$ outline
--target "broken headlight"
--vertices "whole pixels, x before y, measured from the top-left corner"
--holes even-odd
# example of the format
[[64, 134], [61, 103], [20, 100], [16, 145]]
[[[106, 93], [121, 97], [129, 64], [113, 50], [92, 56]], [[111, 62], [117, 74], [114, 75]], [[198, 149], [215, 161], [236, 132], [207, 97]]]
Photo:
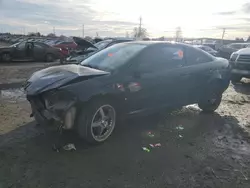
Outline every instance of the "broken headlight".
[[44, 104], [46, 109], [51, 112], [54, 116], [54, 119], [61, 121], [64, 129], [70, 129], [73, 127], [75, 119], [76, 111], [76, 107], [74, 106], [76, 101], [76, 98], [69, 92], [62, 90], [55, 90], [53, 91], [47, 92], [47, 93], [43, 95]]
[[53, 91], [48, 92], [43, 95], [44, 104], [46, 108], [46, 109], [53, 110], [65, 110], [74, 103], [75, 99], [72, 95], [71, 93], [65, 91], [55, 90]]

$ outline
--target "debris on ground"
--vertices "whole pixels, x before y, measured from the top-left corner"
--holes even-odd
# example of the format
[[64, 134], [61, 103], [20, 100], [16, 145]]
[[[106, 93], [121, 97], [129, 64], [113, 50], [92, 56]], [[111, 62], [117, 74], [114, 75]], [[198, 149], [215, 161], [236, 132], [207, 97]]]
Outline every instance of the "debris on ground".
[[181, 125], [180, 125], [175, 128], [178, 130], [184, 130], [184, 127]]
[[179, 135], [179, 138], [183, 138], [183, 136], [181, 135]]
[[64, 150], [69, 151], [75, 150], [76, 152], [76, 148], [74, 144], [68, 143], [70, 144], [68, 144], [64, 146], [63, 147]]
[[152, 138], [153, 137], [155, 136], [150, 130], [147, 135]]
[[53, 151], [60, 152], [60, 147], [59, 147], [55, 144], [54, 143], [52, 147]]
[[147, 147], [142, 147], [143, 151], [150, 152], [150, 148], [149, 150]]
[[158, 147], [161, 147], [161, 143], [156, 143], [158, 144], [150, 144], [148, 145], [152, 148]]

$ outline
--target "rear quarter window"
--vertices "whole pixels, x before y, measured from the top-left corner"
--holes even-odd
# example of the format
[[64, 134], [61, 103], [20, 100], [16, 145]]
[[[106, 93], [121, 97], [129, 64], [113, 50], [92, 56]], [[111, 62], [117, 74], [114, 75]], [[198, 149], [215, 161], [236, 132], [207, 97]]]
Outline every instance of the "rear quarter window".
[[186, 49], [185, 58], [186, 56], [186, 61], [187, 65], [192, 65], [205, 63], [210, 62], [214, 60], [214, 57], [200, 49], [193, 48], [191, 47], [187, 47]]

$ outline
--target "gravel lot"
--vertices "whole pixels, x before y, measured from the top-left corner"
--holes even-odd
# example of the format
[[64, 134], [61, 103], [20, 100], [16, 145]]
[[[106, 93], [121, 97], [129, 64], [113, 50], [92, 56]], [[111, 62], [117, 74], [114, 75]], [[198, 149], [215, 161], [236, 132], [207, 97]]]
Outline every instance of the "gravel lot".
[[[231, 85], [224, 94], [221, 106], [214, 114], [204, 114], [194, 105], [186, 107], [179, 111], [169, 113], [165, 112], [153, 116], [133, 118], [120, 123], [111, 137], [107, 142], [99, 146], [89, 146], [73, 134], [66, 134], [64, 139], [71, 140], [75, 145], [77, 150], [72, 152], [66, 151], [56, 152], [51, 149], [55, 139], [56, 133], [46, 132], [35, 126], [33, 119], [29, 117], [30, 111], [29, 105], [25, 99], [23, 92], [19, 89], [1, 90], [0, 98], [0, 187], [37, 188], [51, 187], [55, 188], [68, 187], [90, 187], [97, 188], [109, 187], [113, 188], [122, 187], [141, 188], [139, 187], [160, 188], [175, 187], [186, 188], [191, 187], [250, 188], [250, 141], [249, 137], [250, 125], [250, 80], [244, 80], [241, 84]], [[7, 73], [8, 71], [1, 67], [0, 72], [1, 79], [5, 77], [10, 77], [15, 74]], [[20, 78], [25, 78], [35, 70], [22, 69]], [[150, 148], [149, 144], [155, 144], [160, 143], [161, 147]], [[150, 152], [143, 151], [141, 147], [148, 147]], [[150, 137], [149, 132], [154, 135]]]
[[[61, 64], [57, 61], [55, 62], [50, 63], [40, 62], [13, 62], [9, 63], [5, 62], [0, 62], [0, 88], [7, 87], [13, 87], [21, 86], [24, 81], [34, 72], [41, 69], [52, 66]], [[1, 42], [0, 43], [0, 47], [6, 46], [10, 45], [9, 44]]]

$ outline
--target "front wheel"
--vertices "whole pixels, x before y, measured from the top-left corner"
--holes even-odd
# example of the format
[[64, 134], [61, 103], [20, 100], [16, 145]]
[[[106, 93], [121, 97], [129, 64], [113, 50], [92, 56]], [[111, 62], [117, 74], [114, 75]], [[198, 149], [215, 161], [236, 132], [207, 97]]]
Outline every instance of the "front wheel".
[[2, 61], [5, 62], [10, 62], [11, 60], [11, 55], [9, 53], [6, 53], [2, 54]]
[[80, 136], [89, 143], [92, 144], [97, 144], [102, 143], [107, 140], [109, 136], [110, 136], [114, 129], [116, 124], [116, 111], [114, 107], [108, 102], [93, 102], [80, 113], [77, 123], [77, 130]]
[[203, 110], [203, 112], [210, 113], [214, 112], [219, 106], [220, 104], [222, 99], [222, 95], [218, 95], [220, 96], [215, 96], [210, 99], [206, 100], [204, 100], [198, 103], [199, 108]]

